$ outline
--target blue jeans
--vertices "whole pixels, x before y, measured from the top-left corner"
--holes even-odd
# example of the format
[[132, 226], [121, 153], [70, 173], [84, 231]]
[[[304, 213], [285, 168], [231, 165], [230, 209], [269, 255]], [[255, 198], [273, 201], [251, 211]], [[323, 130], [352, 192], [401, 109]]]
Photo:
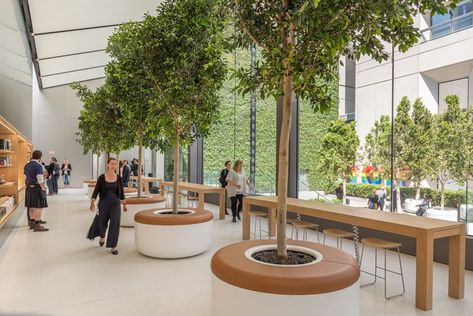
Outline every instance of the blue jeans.
[[64, 186], [68, 186], [70, 185], [69, 178], [70, 176], [68, 174], [64, 174], [63, 177]]

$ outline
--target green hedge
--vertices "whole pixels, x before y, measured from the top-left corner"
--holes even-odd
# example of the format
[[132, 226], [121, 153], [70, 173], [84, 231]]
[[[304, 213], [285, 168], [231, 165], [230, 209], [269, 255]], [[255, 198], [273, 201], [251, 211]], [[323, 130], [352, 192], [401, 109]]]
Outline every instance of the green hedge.
[[[367, 184], [347, 184], [346, 191], [347, 189], [347, 195], [356, 197], [367, 198], [372, 194], [373, 190], [381, 188], [381, 185]], [[457, 208], [459, 204], [464, 204], [465, 202], [466, 194], [464, 190], [460, 190], [456, 191], [452, 190], [445, 190], [445, 207]], [[440, 205], [440, 190], [436, 189], [425, 188], [421, 188], [421, 197], [425, 192], [431, 198], [432, 204], [436, 206]], [[407, 198], [415, 198], [416, 192], [415, 188], [406, 187], [402, 187], [401, 192], [406, 195]], [[388, 194], [390, 191], [390, 187], [387, 187]]]

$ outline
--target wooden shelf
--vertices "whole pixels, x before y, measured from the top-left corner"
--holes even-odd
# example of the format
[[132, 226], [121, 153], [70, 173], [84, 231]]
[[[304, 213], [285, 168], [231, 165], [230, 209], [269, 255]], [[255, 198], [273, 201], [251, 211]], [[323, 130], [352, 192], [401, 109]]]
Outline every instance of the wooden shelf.
[[0, 138], [7, 139], [11, 141], [10, 149], [0, 149], [0, 156], [10, 156], [11, 161], [11, 165], [0, 165], [0, 174], [9, 180], [4, 184], [0, 184], [0, 191], [1, 195], [10, 196], [14, 197], [14, 206], [8, 210], [5, 216], [0, 219], [0, 228], [9, 220], [19, 204], [21, 204], [25, 197], [25, 188], [23, 168], [28, 161], [33, 150], [33, 146], [29, 140], [26, 137], [4, 118], [0, 115]]
[[10, 187], [15, 185], [16, 183], [17, 182], [8, 181], [3, 184], [0, 184], [0, 189], [3, 187]]

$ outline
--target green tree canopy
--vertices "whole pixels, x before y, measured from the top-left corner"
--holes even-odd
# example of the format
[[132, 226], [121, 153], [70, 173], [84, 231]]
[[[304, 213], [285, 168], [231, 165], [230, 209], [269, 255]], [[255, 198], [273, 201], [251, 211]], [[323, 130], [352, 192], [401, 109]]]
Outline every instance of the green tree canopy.
[[375, 122], [374, 126], [366, 137], [365, 140], [364, 153], [366, 158], [371, 165], [377, 168], [383, 180], [390, 176], [391, 170], [391, 119], [389, 116], [383, 115]]
[[321, 173], [334, 180], [337, 178], [341, 178], [343, 180], [344, 188], [343, 200], [345, 201], [346, 189], [346, 181], [351, 173], [351, 169], [355, 164], [357, 157], [357, 153], [359, 146], [359, 139], [355, 129], [355, 122], [348, 123], [341, 119], [338, 119], [330, 122], [327, 132], [323, 137], [320, 153], [320, 161], [318, 169]]
[[[156, 145], [163, 150], [173, 144], [174, 150], [174, 177], [176, 186], [179, 164], [179, 145], [190, 145], [199, 136], [205, 137], [217, 116], [220, 102], [219, 93], [226, 75], [226, 65], [222, 57], [224, 46], [223, 30], [225, 21], [220, 0], [198, 0], [194, 1], [168, 0], [159, 5], [155, 16], [147, 14], [141, 22], [128, 23], [120, 26], [110, 39], [108, 49], [113, 61], [106, 68], [107, 80], [112, 82], [128, 117], [138, 129], [136, 136], [141, 145]], [[173, 200], [173, 210], [177, 212], [177, 194]]]
[[346, 55], [357, 59], [362, 55], [367, 55], [378, 61], [386, 60], [389, 56], [382, 41], [394, 44], [403, 52], [416, 43], [420, 34], [414, 23], [414, 17], [419, 13], [423, 14], [428, 10], [432, 13], [447, 13], [447, 7], [456, 1], [414, 0], [399, 1], [371, 0], [324, 0], [300, 1], [234, 0], [230, 2], [235, 9], [236, 23], [239, 30], [235, 37], [235, 45], [245, 47], [254, 42], [262, 52], [263, 60], [257, 64], [254, 71], [250, 68], [240, 69], [235, 74], [240, 81], [240, 91], [246, 93], [256, 89], [264, 96], [283, 97], [281, 133], [279, 146], [277, 226], [278, 254], [283, 258], [287, 257], [285, 234], [287, 203], [288, 150], [293, 100], [296, 95], [310, 102], [315, 109], [328, 110], [337, 98], [330, 93], [330, 84], [338, 79], [337, 71], [340, 55]]
[[468, 135], [471, 133], [469, 129], [470, 122], [469, 115], [461, 110], [459, 97], [455, 95], [446, 96], [447, 111], [436, 116], [435, 125], [435, 131], [433, 140], [434, 154], [430, 162], [434, 169], [433, 175], [438, 177], [441, 194], [440, 204], [443, 210], [445, 203], [445, 185], [448, 180], [453, 179], [460, 183], [464, 183], [468, 177], [469, 171], [469, 162], [468, 152], [472, 145], [468, 140]]

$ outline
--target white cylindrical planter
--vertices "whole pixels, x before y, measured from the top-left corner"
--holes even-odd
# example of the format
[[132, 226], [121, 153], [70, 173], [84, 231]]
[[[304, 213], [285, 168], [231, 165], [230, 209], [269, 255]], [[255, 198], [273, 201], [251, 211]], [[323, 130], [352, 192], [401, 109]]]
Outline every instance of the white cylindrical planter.
[[212, 241], [213, 223], [213, 214], [207, 210], [200, 211], [193, 209], [180, 209], [179, 211], [188, 213], [181, 215], [160, 215], [164, 212], [170, 212], [170, 209], [154, 209], [138, 212], [135, 216], [135, 244], [139, 252], [149, 257], [162, 258], [180, 258], [194, 256], [204, 252], [209, 249]]
[[140, 198], [134, 197], [126, 197], [125, 202], [127, 205], [127, 212], [124, 212], [122, 208], [120, 225], [124, 227], [134, 227], [135, 223], [134, 218], [137, 213], [141, 211], [153, 208], [156, 208], [160, 206], [160, 203], [164, 203], [165, 200], [164, 197], [157, 195], [153, 196], [145, 196]]
[[299, 252], [303, 248], [309, 249], [307, 253], [314, 251], [319, 253], [315, 263], [293, 266], [270, 265], [256, 261], [249, 255], [260, 246], [276, 248], [273, 240], [249, 241], [239, 242], [223, 248], [218, 251], [212, 259], [212, 305], [213, 315], [223, 316], [260, 315], [285, 316], [290, 315], [322, 315], [359, 316], [359, 283], [360, 269], [353, 257], [335, 248], [308, 242], [290, 241], [289, 250], [293, 245]]
[[95, 189], [96, 183], [91, 183], [89, 184], [88, 185], [88, 198], [91, 199], [94, 191]]
[[96, 182], [96, 180], [95, 180], [89, 179], [91, 180], [87, 180], [83, 181], [83, 186], [84, 194], [88, 194], [88, 193], [89, 184], [95, 184]]

